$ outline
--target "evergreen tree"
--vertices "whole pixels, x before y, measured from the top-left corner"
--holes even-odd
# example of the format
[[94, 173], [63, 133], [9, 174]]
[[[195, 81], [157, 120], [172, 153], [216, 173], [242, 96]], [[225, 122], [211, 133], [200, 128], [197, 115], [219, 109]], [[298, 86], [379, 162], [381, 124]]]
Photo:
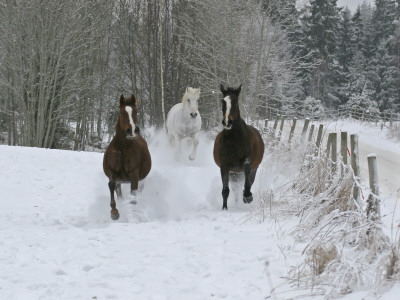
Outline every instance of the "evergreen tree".
[[338, 46], [337, 53], [338, 63], [335, 74], [335, 83], [338, 87], [338, 96], [342, 104], [348, 100], [348, 85], [350, 69], [350, 64], [352, 60], [353, 56], [354, 47], [352, 45], [352, 39], [353, 29], [351, 17], [351, 12], [347, 8], [342, 11], [342, 18], [340, 24], [338, 35]]
[[374, 97], [381, 111], [385, 111], [392, 113], [398, 109], [399, 97], [399, 84], [400, 74], [398, 64], [399, 57], [398, 48], [398, 38], [396, 38], [396, 12], [398, 8], [396, 8], [396, 1], [392, 0], [376, 0], [376, 8], [373, 14], [372, 22], [373, 28], [373, 52], [374, 56], [372, 61], [371, 78], [374, 90]]
[[340, 101], [337, 97], [337, 75], [334, 74], [338, 71], [337, 56], [337, 42], [340, 19], [340, 10], [336, 4], [337, 0], [312, 0], [305, 9], [304, 15], [301, 19], [304, 46], [302, 50], [305, 55], [302, 63], [312, 67], [311, 72], [305, 72], [306, 80], [304, 86], [307, 95], [322, 100], [325, 105], [329, 106], [334, 105], [338, 105]]
[[353, 53], [357, 52], [358, 51], [362, 51], [362, 48], [363, 50], [365, 45], [364, 43], [363, 34], [364, 36], [363, 29], [364, 25], [362, 21], [361, 13], [361, 9], [359, 5], [355, 13], [352, 17], [351, 21], [351, 45]]
[[373, 45], [375, 46], [375, 50], [377, 50], [382, 40], [387, 40], [393, 33], [395, 28], [394, 21], [396, 17], [396, 5], [395, 0], [376, 0], [376, 8], [373, 14], [373, 18], [372, 20], [374, 29], [373, 32], [374, 33], [373, 40]]

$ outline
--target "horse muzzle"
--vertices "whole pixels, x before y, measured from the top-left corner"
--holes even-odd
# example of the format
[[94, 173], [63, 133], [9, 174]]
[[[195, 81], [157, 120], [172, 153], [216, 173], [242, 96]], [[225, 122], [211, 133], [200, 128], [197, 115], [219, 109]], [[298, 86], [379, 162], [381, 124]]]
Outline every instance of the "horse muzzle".
[[222, 123], [224, 127], [225, 130], [230, 130], [232, 127], [232, 120], [230, 120], [229, 118], [228, 123], [227, 125], [225, 119], [223, 119]]
[[140, 132], [140, 128], [139, 130], [138, 127], [135, 127], [135, 129], [133, 133], [131, 128], [129, 128], [127, 129], [126, 134], [126, 138], [132, 140], [136, 138], [138, 133]]
[[197, 113], [190, 113], [191, 118], [194, 119], [197, 117]]

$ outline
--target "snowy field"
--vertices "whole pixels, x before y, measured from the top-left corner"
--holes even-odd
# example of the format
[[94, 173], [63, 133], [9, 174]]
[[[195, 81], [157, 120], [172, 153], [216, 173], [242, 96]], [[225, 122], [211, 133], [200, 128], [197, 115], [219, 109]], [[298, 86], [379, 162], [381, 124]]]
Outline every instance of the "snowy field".
[[[108, 181], [102, 170], [103, 154], [19, 147], [0, 146], [0, 299], [182, 299], [291, 299], [297, 296], [295, 288], [284, 293], [271, 293], [272, 289], [282, 284], [290, 266], [295, 265], [302, 253], [290, 250], [291, 256], [284, 255], [293, 243], [292, 237], [272, 220], [268, 219], [261, 223], [251, 214], [258, 209], [261, 194], [281, 183], [289, 174], [299, 171], [288, 169], [284, 162], [270, 162], [266, 155], [252, 190], [256, 200], [250, 205], [243, 204], [240, 197], [242, 189], [241, 183], [232, 189], [228, 202], [229, 211], [222, 211], [221, 183], [219, 171], [212, 158], [213, 141], [203, 133], [198, 149], [198, 156], [194, 162], [188, 161], [189, 149], [184, 147], [184, 157], [177, 158], [169, 147], [164, 133], [152, 133], [149, 143], [153, 166], [137, 198], [138, 205], [131, 205], [128, 200], [116, 202], [122, 218], [112, 222], [110, 215]], [[399, 161], [399, 144], [388, 140], [380, 131], [349, 122], [335, 124], [350, 133], [360, 133], [360, 142], [393, 154], [393, 159]], [[383, 189], [391, 204], [382, 204], [386, 229], [390, 226], [400, 181], [385, 180]], [[398, 299], [400, 289], [399, 285], [381, 291], [367, 290], [348, 294], [344, 299]], [[399, 177], [398, 163], [384, 172]], [[129, 185], [123, 187], [124, 196], [129, 193]], [[285, 227], [297, 221], [287, 220]], [[398, 212], [393, 222], [399, 223]]]

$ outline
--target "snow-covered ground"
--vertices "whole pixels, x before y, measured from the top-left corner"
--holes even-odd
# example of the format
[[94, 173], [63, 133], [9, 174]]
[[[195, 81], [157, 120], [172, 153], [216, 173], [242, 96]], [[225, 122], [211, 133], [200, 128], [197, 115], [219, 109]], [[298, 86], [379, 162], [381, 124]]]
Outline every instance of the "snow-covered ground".
[[[285, 256], [285, 249], [293, 244], [292, 238], [272, 220], [267, 219], [262, 223], [251, 217], [251, 212], [257, 209], [261, 193], [280, 184], [288, 173], [297, 171], [279, 167], [283, 163], [264, 160], [252, 189], [256, 200], [250, 205], [243, 204], [240, 197], [242, 186], [238, 185], [228, 200], [229, 211], [222, 211], [221, 186], [219, 171], [212, 158], [213, 141], [203, 133], [198, 149], [198, 156], [194, 162], [188, 161], [189, 149], [184, 147], [184, 156], [177, 158], [169, 147], [165, 134], [152, 132], [149, 142], [153, 163], [152, 170], [144, 182], [142, 191], [137, 196], [138, 205], [130, 205], [128, 200], [116, 202], [122, 218], [117, 221], [111, 221], [107, 180], [102, 170], [102, 154], [19, 147], [0, 146], [0, 299], [255, 299], [264, 299], [271, 295], [271, 289], [281, 284], [291, 265], [295, 265], [302, 254], [292, 251], [292, 256]], [[369, 138], [376, 138], [373, 145], [398, 154], [398, 144], [359, 126], [347, 121], [341, 128], [352, 126], [348, 131], [357, 130], [364, 144], [363, 129]], [[347, 295], [346, 299], [374, 299], [374, 291], [366, 291]], [[396, 286], [384, 294], [384, 299], [396, 299], [400, 288]], [[272, 294], [272, 299], [285, 299], [294, 293]], [[128, 194], [130, 186], [124, 185], [124, 195]], [[393, 206], [383, 208], [388, 215]], [[380, 167], [378, 157], [379, 173], [388, 167]]]

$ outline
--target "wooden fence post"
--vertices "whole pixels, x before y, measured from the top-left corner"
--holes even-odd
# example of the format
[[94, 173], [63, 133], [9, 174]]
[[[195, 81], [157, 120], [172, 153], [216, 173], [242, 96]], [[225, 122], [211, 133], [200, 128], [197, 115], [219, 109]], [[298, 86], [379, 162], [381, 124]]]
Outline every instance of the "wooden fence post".
[[391, 112], [390, 114], [390, 118], [389, 125], [390, 123], [389, 127], [390, 125], [390, 129], [392, 129], [393, 123], [393, 112]]
[[332, 137], [332, 135], [330, 134], [328, 135], [327, 144], [327, 154], [326, 154], [328, 158], [330, 155], [331, 147], [332, 141], [331, 143]]
[[275, 135], [279, 119], [280, 118], [279, 115], [277, 115], [274, 123], [272, 135]]
[[294, 118], [293, 120], [293, 124], [292, 124], [289, 136], [289, 140], [288, 143], [290, 144], [293, 137], [296, 125], [297, 119], [298, 118]]
[[267, 131], [268, 127], [268, 121], [270, 120], [266, 119], [264, 121], [264, 131]]
[[310, 120], [309, 118], [306, 118], [305, 121], [302, 133], [302, 140], [304, 140], [308, 127]]
[[312, 139], [315, 126], [313, 123], [310, 128], [310, 130], [308, 138], [308, 142], [311, 142]]
[[337, 154], [337, 133], [329, 133], [328, 144], [328, 157], [329, 155], [329, 148], [331, 151], [331, 157], [332, 163], [331, 167], [332, 171], [332, 174], [336, 172]]
[[281, 118], [280, 131], [279, 129], [278, 136], [278, 141], [280, 141], [283, 129], [284, 123], [286, 116], [284, 115], [282, 115]]
[[343, 163], [345, 166], [348, 162], [347, 153], [347, 132], [341, 132], [341, 154]]
[[380, 221], [380, 201], [378, 197], [379, 195], [379, 191], [378, 178], [377, 167], [376, 154], [369, 154], [367, 157], [368, 161], [369, 177], [369, 181], [371, 192], [367, 201], [367, 217], [373, 221]]
[[316, 148], [319, 149], [321, 143], [323, 131], [323, 124], [321, 124], [320, 123], [317, 137], [316, 144]]
[[359, 191], [358, 184], [360, 172], [359, 159], [358, 138], [358, 134], [353, 134], [351, 135], [350, 135], [351, 155], [351, 164], [353, 171], [356, 183], [355, 183], [353, 191], [353, 197], [360, 205], [359, 196]]

